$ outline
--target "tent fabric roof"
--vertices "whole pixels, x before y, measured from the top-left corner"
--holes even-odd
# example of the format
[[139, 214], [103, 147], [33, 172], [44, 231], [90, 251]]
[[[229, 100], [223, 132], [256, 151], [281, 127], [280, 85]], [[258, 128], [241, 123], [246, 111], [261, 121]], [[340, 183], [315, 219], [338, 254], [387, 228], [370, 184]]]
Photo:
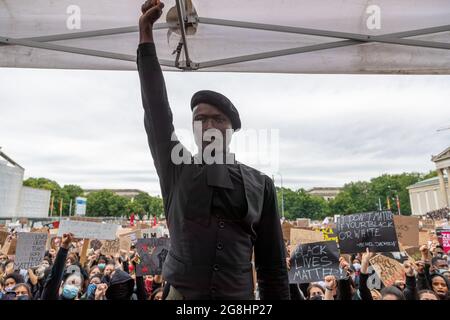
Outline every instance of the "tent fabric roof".
[[[413, 1], [409, 0], [379, 0], [375, 2], [362, 0], [289, 0], [279, 1], [257, 0], [191, 0], [196, 12], [184, 16], [188, 21], [186, 42], [180, 54], [179, 65], [175, 67], [176, 49], [182, 38], [179, 25], [168, 17], [167, 12], [178, 13], [176, 2], [189, 0], [167, 0], [159, 26], [155, 33], [158, 55], [165, 70], [188, 70], [242, 72], [291, 73], [426, 74], [450, 74], [450, 0]], [[137, 26], [142, 0], [0, 0], [0, 67], [86, 69], [131, 70], [136, 69], [135, 58], [138, 39]], [[368, 28], [374, 17], [379, 17], [379, 29]], [[186, 59], [185, 47], [187, 47], [190, 60]], [[237, 60], [222, 60], [239, 57]]]

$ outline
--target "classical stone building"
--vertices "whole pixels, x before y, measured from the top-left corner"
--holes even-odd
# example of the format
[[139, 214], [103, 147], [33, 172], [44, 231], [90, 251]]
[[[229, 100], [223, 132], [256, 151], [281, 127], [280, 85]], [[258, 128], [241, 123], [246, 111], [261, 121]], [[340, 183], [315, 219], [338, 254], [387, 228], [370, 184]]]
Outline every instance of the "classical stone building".
[[410, 198], [412, 214], [415, 215], [422, 215], [428, 212], [443, 208], [450, 206], [450, 185], [448, 179], [450, 172], [450, 147], [435, 156], [432, 156], [431, 160], [435, 163], [438, 176], [436, 177], [421, 181], [408, 187]]
[[329, 201], [333, 199], [337, 196], [337, 194], [343, 189], [339, 187], [316, 187], [307, 191], [309, 194], [322, 197], [323, 198], [328, 201]]

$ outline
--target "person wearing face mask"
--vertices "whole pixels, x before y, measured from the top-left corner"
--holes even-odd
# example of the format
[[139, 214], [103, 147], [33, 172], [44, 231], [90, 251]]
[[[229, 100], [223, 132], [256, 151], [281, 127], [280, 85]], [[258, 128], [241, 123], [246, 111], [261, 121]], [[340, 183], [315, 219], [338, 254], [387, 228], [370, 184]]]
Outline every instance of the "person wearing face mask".
[[48, 257], [46, 260], [45, 257], [39, 266], [33, 269], [29, 269], [28, 272], [29, 280], [28, 278], [27, 284], [30, 286], [32, 295], [33, 298], [37, 299], [41, 296], [45, 281], [45, 280], [50, 272], [50, 263]]
[[102, 272], [103, 272], [108, 262], [108, 261], [107, 257], [103, 256], [100, 256], [98, 260], [97, 266], [99, 267]]
[[[62, 299], [62, 295], [59, 294], [60, 290], [61, 283], [63, 279], [63, 274], [67, 256], [70, 244], [73, 240], [73, 234], [64, 234], [62, 238], [61, 244], [55, 259], [53, 266], [49, 275], [44, 285], [41, 297], [42, 300], [58, 300]], [[74, 291], [72, 287], [63, 288], [62, 294], [66, 293], [68, 297], [73, 295]]]
[[15, 272], [9, 274], [4, 277], [4, 292], [3, 299], [6, 300], [13, 300], [15, 297], [15, 293], [14, 288], [17, 284], [22, 283], [23, 283], [23, 278], [19, 273]]
[[17, 284], [13, 289], [15, 293], [15, 300], [32, 300], [32, 296], [30, 288], [27, 284], [23, 283], [19, 283], [21, 284]]

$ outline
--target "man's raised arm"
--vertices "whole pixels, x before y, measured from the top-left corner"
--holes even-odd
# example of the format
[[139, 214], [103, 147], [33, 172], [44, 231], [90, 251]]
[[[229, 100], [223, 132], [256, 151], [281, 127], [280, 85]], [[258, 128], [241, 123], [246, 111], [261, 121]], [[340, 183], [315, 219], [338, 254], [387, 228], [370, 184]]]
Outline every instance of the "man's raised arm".
[[174, 131], [172, 113], [169, 104], [163, 74], [157, 58], [155, 46], [153, 39], [153, 25], [157, 19], [161, 16], [164, 5], [158, 1], [157, 0], [147, 1], [142, 5], [142, 15], [139, 21], [140, 37], [140, 41], [137, 53], [137, 66], [140, 78], [142, 101], [145, 113], [144, 122], [149, 144], [155, 165], [160, 181], [163, 198], [167, 196], [170, 189], [176, 178], [176, 170], [171, 159], [171, 153], [174, 146], [180, 142], [176, 140], [172, 142], [171, 138]]

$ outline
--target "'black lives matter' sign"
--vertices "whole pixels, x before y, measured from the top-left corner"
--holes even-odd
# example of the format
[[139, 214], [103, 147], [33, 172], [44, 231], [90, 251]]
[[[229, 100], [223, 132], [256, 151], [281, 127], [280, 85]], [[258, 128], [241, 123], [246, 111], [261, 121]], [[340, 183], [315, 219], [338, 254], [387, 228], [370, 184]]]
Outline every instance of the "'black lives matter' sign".
[[334, 275], [338, 280], [345, 277], [345, 273], [339, 266], [339, 251], [335, 241], [326, 241], [322, 242], [316, 242], [297, 246], [295, 251], [291, 257], [289, 275], [289, 283], [305, 283], [321, 281], [328, 275]]
[[351, 253], [364, 252], [366, 247], [372, 252], [399, 252], [399, 247], [392, 212], [388, 211], [361, 213], [338, 217], [336, 224], [336, 228], [339, 244], [340, 253]]

